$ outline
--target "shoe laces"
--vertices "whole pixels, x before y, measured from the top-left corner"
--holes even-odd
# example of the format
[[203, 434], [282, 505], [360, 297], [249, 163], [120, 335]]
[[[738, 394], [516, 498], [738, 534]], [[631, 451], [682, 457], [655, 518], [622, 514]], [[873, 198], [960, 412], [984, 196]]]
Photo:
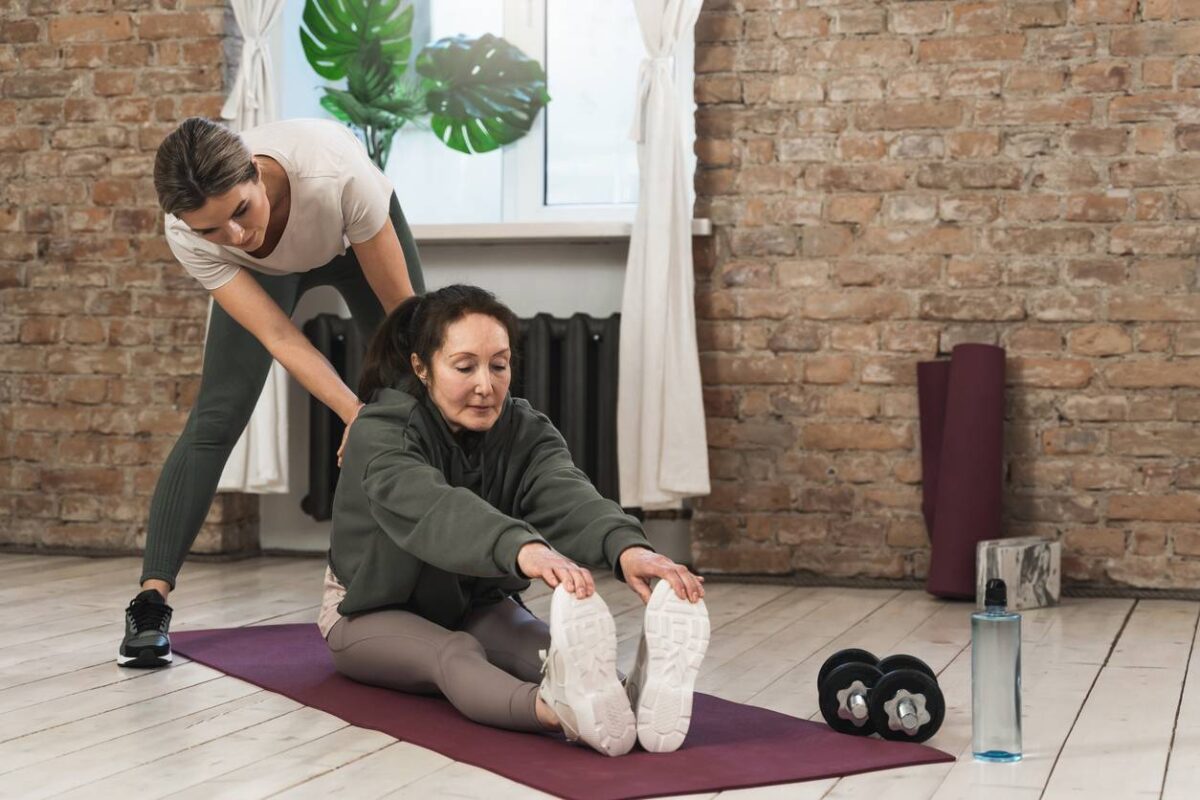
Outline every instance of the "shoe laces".
[[131, 621], [135, 633], [139, 633], [149, 630], [156, 630], [163, 633], [167, 632], [172, 612], [171, 607], [164, 602], [158, 603], [135, 597], [128, 606], [127, 613]]
[[537, 652], [541, 661], [540, 672], [544, 677], [549, 671], [549, 651], [544, 649], [539, 649]]

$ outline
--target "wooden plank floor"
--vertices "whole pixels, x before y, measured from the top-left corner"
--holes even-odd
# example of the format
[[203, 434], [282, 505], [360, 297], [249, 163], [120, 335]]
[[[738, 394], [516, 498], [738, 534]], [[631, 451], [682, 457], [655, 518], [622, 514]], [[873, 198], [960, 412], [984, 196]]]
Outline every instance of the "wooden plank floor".
[[[846, 646], [919, 655], [938, 671], [948, 707], [945, 725], [930, 744], [959, 756], [957, 762], [707, 796], [727, 799], [864, 798], [955, 800], [959, 798], [1192, 798], [1200, 796], [1200, 658], [1195, 647], [1200, 604], [1174, 601], [1078, 600], [1025, 614], [1023, 691], [1026, 759], [1015, 765], [980, 765], [971, 759], [969, 607], [938, 601], [918, 591], [806, 588], [718, 583], [707, 588], [714, 637], [698, 685], [702, 691], [808, 718], [819, 718], [814, 676], [827, 655]], [[113, 662], [139, 561], [0, 554], [0, 798], [247, 798], [424, 797], [532, 798], [548, 795], [383, 734], [347, 725], [339, 719], [180, 658], [165, 671], [122, 670]], [[267, 558], [224, 564], [187, 564], [172, 602], [177, 610], [172, 630], [315, 621], [324, 562], [314, 559]], [[610, 577], [599, 586], [616, 619], [622, 670], [630, 667], [641, 630], [640, 601]], [[544, 587], [533, 587], [526, 601], [539, 616], [548, 613], [549, 596]]]

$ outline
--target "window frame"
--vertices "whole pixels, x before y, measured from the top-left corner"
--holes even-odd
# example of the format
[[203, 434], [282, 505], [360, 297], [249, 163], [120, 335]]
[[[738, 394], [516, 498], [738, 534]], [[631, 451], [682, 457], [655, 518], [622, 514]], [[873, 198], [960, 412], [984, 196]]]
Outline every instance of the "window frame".
[[[500, 210], [501, 218], [473, 223], [428, 223], [437, 225], [448, 224], [488, 225], [558, 223], [633, 223], [638, 203], [546, 204], [547, 171], [546, 166], [546, 127], [550, 105], [540, 111], [535, 123], [524, 137], [502, 149], [500, 187], [501, 195]], [[546, 26], [550, 3], [568, 4], [572, 0], [500, 0], [503, 4], [503, 30], [500, 35], [545, 66], [547, 62]], [[686, 39], [678, 43], [674, 63], [674, 75], [679, 98], [679, 112], [687, 149], [685, 153], [685, 169], [692, 175], [695, 171], [694, 40]], [[277, 89], [282, 93], [289, 77], [284, 73], [285, 47], [299, 47], [297, 36], [287, 36], [282, 24], [277, 24], [271, 34], [272, 59]], [[631, 86], [628, 118], [632, 124], [637, 87]], [[694, 202], [694, 190], [689, 180], [689, 192]], [[284, 0], [302, 4], [304, 0]], [[634, 0], [615, 0], [630, 3]]]

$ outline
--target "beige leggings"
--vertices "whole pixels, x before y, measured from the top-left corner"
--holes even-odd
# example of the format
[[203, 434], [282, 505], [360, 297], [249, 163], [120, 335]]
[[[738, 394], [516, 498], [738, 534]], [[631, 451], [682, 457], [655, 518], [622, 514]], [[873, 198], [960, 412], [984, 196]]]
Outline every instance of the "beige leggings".
[[356, 681], [410, 693], [443, 695], [467, 718], [486, 725], [520, 731], [544, 731], [536, 716], [535, 708], [540, 672], [538, 650], [550, 647], [549, 627], [511, 598], [470, 610], [460, 630], [452, 631], [409, 611], [387, 610], [341, 618], [330, 631], [327, 640], [337, 671]]

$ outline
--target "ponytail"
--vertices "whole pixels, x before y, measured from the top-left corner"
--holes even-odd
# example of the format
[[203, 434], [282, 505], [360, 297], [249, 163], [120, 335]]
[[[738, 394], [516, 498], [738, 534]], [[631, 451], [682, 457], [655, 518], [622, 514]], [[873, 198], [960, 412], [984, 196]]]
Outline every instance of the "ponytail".
[[386, 387], [399, 388], [414, 394], [422, 387], [413, 372], [411, 364], [413, 322], [421, 302], [421, 296], [414, 295], [403, 302], [386, 318], [369, 343], [358, 386], [358, 396], [361, 402], [368, 403], [379, 389]]
[[427, 390], [413, 371], [411, 356], [415, 353], [422, 364], [431, 365], [433, 355], [442, 347], [448, 326], [472, 312], [492, 317], [502, 324], [508, 332], [511, 353], [510, 364], [515, 364], [519, 337], [519, 322], [515, 314], [491, 293], [479, 287], [455, 284], [424, 295], [414, 295], [403, 302], [392, 311], [377, 330], [368, 347], [358, 386], [358, 396], [361, 402], [370, 403], [380, 388], [396, 388], [420, 398]]

